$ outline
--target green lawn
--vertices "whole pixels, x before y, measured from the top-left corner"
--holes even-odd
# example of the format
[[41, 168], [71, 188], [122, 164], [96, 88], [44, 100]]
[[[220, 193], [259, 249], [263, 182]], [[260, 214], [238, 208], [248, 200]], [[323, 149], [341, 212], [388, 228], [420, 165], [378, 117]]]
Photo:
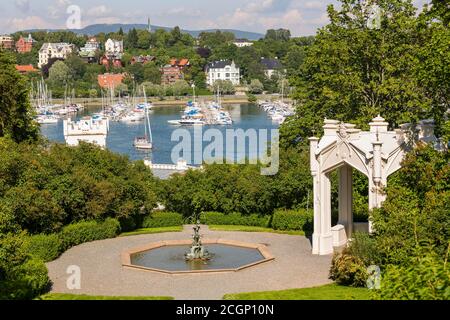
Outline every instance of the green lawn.
[[61, 300], [65, 301], [74, 300], [110, 300], [108, 301], [115, 300], [175, 300], [170, 297], [125, 297], [103, 296], [92, 296], [86, 295], [64, 294], [60, 294], [57, 293], [53, 294], [47, 294], [40, 297], [35, 300]]
[[177, 227], [172, 227], [152, 228], [148, 228], [138, 229], [134, 231], [130, 232], [123, 233], [119, 236], [122, 237], [131, 236], [149, 234], [165, 233], [172, 232], [180, 232], [184, 229], [183, 228], [182, 226], [175, 226]]
[[365, 288], [356, 288], [341, 286], [335, 284], [325, 285], [325, 286], [310, 288], [279, 291], [259, 292], [254, 293], [232, 294], [228, 294], [224, 296], [224, 300], [370, 300], [370, 291]]
[[248, 232], [260, 232], [275, 233], [279, 234], [298, 235], [304, 236], [305, 235], [305, 231], [284, 231], [276, 230], [269, 228], [260, 227], [248, 226], [241, 226], [225, 225], [227, 226], [219, 225], [212, 225], [208, 228], [213, 231], [227, 231]]

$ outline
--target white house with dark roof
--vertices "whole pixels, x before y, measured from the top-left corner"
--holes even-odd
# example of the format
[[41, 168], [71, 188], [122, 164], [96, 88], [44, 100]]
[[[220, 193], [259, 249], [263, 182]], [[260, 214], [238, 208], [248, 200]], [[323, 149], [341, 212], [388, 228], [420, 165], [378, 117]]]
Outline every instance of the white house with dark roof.
[[265, 74], [267, 78], [271, 78], [274, 74], [281, 73], [285, 72], [283, 66], [279, 60], [277, 59], [261, 58], [261, 63], [263, 67]]
[[250, 41], [245, 39], [237, 39], [232, 43], [236, 46], [240, 48], [244, 47], [248, 47], [253, 46], [253, 42]]
[[38, 67], [40, 68], [48, 63], [51, 58], [65, 59], [71, 54], [76, 51], [75, 45], [66, 43], [44, 43], [39, 52], [39, 58]]
[[209, 63], [206, 67], [206, 72], [207, 84], [212, 87], [217, 80], [227, 80], [231, 81], [235, 85], [240, 85], [240, 68], [236, 65], [234, 61], [224, 60], [216, 61]]
[[108, 39], [105, 44], [105, 50], [107, 57], [113, 59], [111, 58], [121, 59], [124, 52], [124, 46], [123, 41], [120, 41], [112, 39]]

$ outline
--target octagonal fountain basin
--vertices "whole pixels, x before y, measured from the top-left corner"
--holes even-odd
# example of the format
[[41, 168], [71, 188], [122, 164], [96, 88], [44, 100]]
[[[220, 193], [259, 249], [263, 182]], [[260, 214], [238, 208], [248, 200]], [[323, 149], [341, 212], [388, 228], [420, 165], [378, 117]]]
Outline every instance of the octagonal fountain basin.
[[222, 272], [235, 272], [252, 267], [274, 260], [274, 258], [269, 252], [265, 245], [244, 243], [240, 242], [218, 239], [220, 240], [203, 240], [204, 247], [211, 253], [211, 259], [205, 260], [198, 260], [188, 261], [185, 257], [186, 252], [189, 252], [191, 241], [167, 241], [155, 243], [125, 252], [122, 257], [122, 263], [125, 267], [149, 271], [171, 274]]

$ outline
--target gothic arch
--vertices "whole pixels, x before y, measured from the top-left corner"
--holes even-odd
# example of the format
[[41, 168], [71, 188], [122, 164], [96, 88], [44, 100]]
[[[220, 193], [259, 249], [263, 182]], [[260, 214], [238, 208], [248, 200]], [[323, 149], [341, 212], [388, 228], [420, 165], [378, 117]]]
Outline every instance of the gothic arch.
[[[382, 190], [387, 184], [388, 176], [399, 170], [406, 151], [406, 144], [407, 136], [404, 130], [388, 131], [388, 123], [380, 115], [370, 123], [370, 131], [366, 132], [356, 129], [355, 125], [341, 123], [335, 120], [325, 120], [323, 139], [310, 138], [311, 172], [313, 177], [314, 199], [314, 219], [313, 254], [326, 255], [333, 253], [335, 248], [346, 244], [354, 229], [352, 206], [352, 173], [355, 168], [369, 179], [369, 210], [380, 207], [385, 200], [385, 196]], [[339, 225], [331, 227], [331, 187], [329, 175], [333, 170], [339, 170]], [[417, 126], [422, 135], [420, 139], [428, 142], [437, 140], [434, 134], [429, 121], [423, 121]], [[371, 229], [370, 222], [366, 228], [370, 233]]]

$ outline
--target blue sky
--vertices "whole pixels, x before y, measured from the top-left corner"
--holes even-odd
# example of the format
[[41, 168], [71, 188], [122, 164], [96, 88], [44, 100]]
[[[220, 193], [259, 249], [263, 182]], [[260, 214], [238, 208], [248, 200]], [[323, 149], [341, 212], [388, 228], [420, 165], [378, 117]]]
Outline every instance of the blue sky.
[[[151, 18], [152, 24], [171, 27], [178, 25], [183, 28], [193, 30], [212, 28], [231, 28], [251, 31], [262, 32], [270, 28], [289, 28], [294, 35], [309, 35], [314, 34], [317, 28], [327, 24], [326, 6], [331, 3], [338, 3], [337, 0], [191, 0], [91, 0], [1, 0], [0, 5], [0, 33], [10, 33], [18, 30], [38, 28], [64, 28], [68, 17], [66, 10], [71, 5], [78, 5], [82, 11], [81, 20], [82, 26], [98, 23], [146, 23], [147, 17]], [[414, 0], [417, 6], [429, 1], [425, 0]]]

